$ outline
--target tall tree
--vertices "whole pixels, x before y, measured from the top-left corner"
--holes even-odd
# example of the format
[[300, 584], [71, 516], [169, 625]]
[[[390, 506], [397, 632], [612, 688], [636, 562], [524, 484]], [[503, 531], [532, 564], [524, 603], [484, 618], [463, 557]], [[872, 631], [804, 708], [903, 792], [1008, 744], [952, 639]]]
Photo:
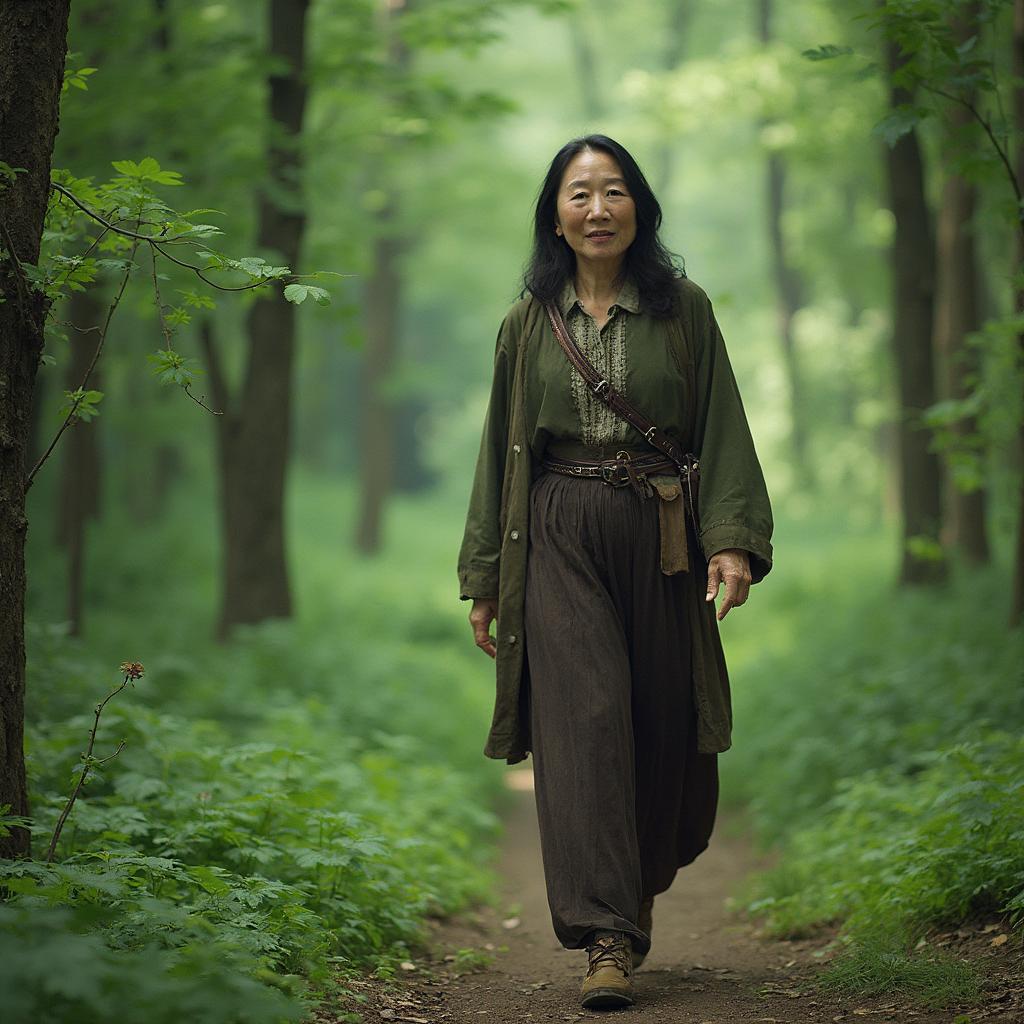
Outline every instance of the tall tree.
[[[667, 28], [664, 39], [662, 58], [664, 70], [670, 72], [677, 68], [683, 60], [687, 48], [690, 26], [694, 5], [693, 0], [669, 0], [667, 12]], [[666, 137], [658, 153], [656, 165], [656, 180], [659, 193], [666, 194], [671, 184], [676, 171], [677, 149], [674, 138], [666, 132]]]
[[387, 378], [394, 368], [398, 347], [403, 283], [398, 260], [405, 246], [396, 226], [397, 198], [392, 194], [376, 216], [371, 269], [364, 292], [366, 344], [363, 366], [362, 412], [359, 449], [361, 490], [355, 541], [358, 550], [367, 554], [376, 552], [381, 545], [383, 516], [386, 500], [392, 489], [395, 463], [395, 407], [387, 392]]
[[[248, 348], [243, 380], [237, 400], [232, 396], [212, 326], [207, 322], [201, 336], [215, 401], [222, 415], [217, 417], [223, 563], [221, 604], [216, 635], [223, 640], [234, 625], [291, 616], [292, 604], [285, 547], [284, 520], [285, 483], [290, 451], [295, 308], [279, 294], [257, 296], [249, 309], [246, 325]], [[270, 0], [269, 49], [274, 68], [269, 75], [269, 136], [267, 146], [267, 179], [258, 194], [258, 245], [289, 266], [297, 266], [306, 222], [301, 195], [302, 171], [300, 145], [307, 92], [305, 77], [306, 28], [309, 0]]]
[[[958, 156], [972, 149], [977, 140], [975, 121], [967, 104], [974, 105], [976, 89], [966, 89], [963, 102], [948, 106], [943, 152], [946, 173], [938, 212], [936, 238], [936, 296], [934, 347], [940, 362], [940, 382], [943, 399], [962, 399], [970, 392], [972, 375], [978, 371], [977, 350], [965, 344], [967, 336], [981, 326], [980, 301], [980, 276], [974, 232], [974, 216], [977, 203], [977, 186], [960, 172]], [[968, 492], [958, 485], [958, 458], [963, 457], [954, 449], [945, 461], [945, 540], [976, 565], [990, 560], [986, 520], [986, 487], [979, 480]], [[977, 3], [971, 4], [953, 26], [954, 36], [961, 46], [980, 32]], [[951, 431], [961, 446], [978, 435], [976, 418], [966, 416], [951, 425]]]
[[602, 76], [599, 71], [599, 62], [585, 17], [580, 9], [576, 9], [571, 14], [567, 22], [581, 96], [583, 113], [586, 119], [592, 125], [605, 115], [605, 105], [602, 87]]
[[[769, 150], [766, 159], [766, 205], [773, 277], [775, 286], [779, 337], [788, 387], [791, 431], [791, 447], [796, 476], [801, 486], [810, 487], [813, 483], [811, 466], [807, 450], [807, 414], [800, 362], [793, 329], [794, 316], [803, 304], [804, 281], [790, 259], [783, 225], [787, 171], [784, 157], [775, 150]], [[757, 0], [758, 29], [761, 42], [767, 46], [773, 41], [773, 0]]]
[[[1017, 144], [1014, 159], [1018, 189], [1018, 221], [1024, 221], [1024, 210], [1020, 206], [1019, 183], [1024, 182], [1024, 0], [1014, 0], [1012, 43], [1013, 97], [1013, 125]], [[1020, 435], [1021, 477], [1017, 535], [1010, 618], [1011, 624], [1020, 625], [1024, 620], [1024, 424], [1021, 424]], [[1024, 283], [1020, 280], [1024, 271], [1024, 224], [1018, 223], [1014, 277], [1017, 284], [1015, 291], [1015, 311], [1024, 317]], [[1019, 345], [1024, 366], [1024, 334], [1020, 334]]]
[[[358, 550], [369, 555], [380, 548], [385, 502], [391, 491], [395, 464], [395, 405], [387, 391], [387, 380], [394, 367], [398, 350], [403, 281], [399, 266], [400, 255], [407, 246], [400, 233], [397, 190], [393, 182], [375, 214], [371, 266], [364, 293], [366, 329], [366, 348], [363, 366], [362, 410], [360, 440], [360, 502], [355, 541]], [[383, 7], [382, 20], [388, 54], [389, 78], [398, 83], [403, 82], [410, 66], [411, 54], [398, 29], [398, 19], [408, 6], [407, 0], [387, 0]], [[393, 150], [401, 143], [393, 139], [388, 146]]]
[[[67, 557], [66, 617], [70, 635], [81, 636], [84, 612], [83, 599], [87, 546], [87, 522], [99, 518], [103, 473], [101, 437], [103, 416], [93, 419], [77, 419], [70, 427], [61, 452], [60, 478], [57, 491], [56, 530], [55, 545], [64, 549]], [[87, 377], [90, 389], [102, 390], [103, 369], [98, 363], [90, 369], [97, 355], [104, 312], [99, 293], [102, 285], [96, 281], [78, 287], [67, 301], [67, 364], [65, 368], [65, 390], [72, 392], [82, 386]], [[76, 16], [80, 27], [96, 23], [96, 10], [75, 11], [71, 20], [70, 37], [76, 38]], [[102, 53], [95, 47], [85, 47], [76, 51], [89, 67], [96, 67], [102, 64]], [[41, 386], [47, 375], [37, 375], [35, 401], [42, 399]]]
[[[82, 600], [86, 547], [86, 530], [88, 521], [99, 517], [102, 486], [102, 464], [99, 440], [101, 417], [94, 420], [78, 420], [70, 427], [63, 446], [57, 515], [57, 543], [67, 552], [67, 616], [72, 636], [81, 636], [83, 622], [83, 604]], [[102, 368], [97, 364], [89, 374], [89, 369], [97, 354], [104, 311], [97, 298], [97, 286], [73, 292], [69, 304], [70, 334], [69, 339], [70, 355], [66, 372], [66, 390], [74, 392], [88, 376], [90, 389], [102, 390]]]
[[[166, 507], [166, 503], [175, 481], [181, 473], [182, 465], [180, 439], [162, 436], [138, 455], [151, 461], [150, 477], [152, 481], [151, 486], [130, 492], [132, 509], [137, 521], [144, 523], [156, 519]], [[152, 41], [159, 72], [166, 83], [171, 84], [178, 72], [172, 34], [172, 14], [167, 0], [154, 0], [155, 21]], [[187, 146], [179, 142], [178, 133], [172, 133], [168, 143], [168, 158], [172, 167], [179, 167], [185, 164], [188, 158]], [[159, 388], [152, 397], [153, 406], [165, 408], [177, 397], [169, 388]], [[133, 361], [132, 366], [141, 365], [141, 361]]]
[[[28, 524], [25, 503], [26, 456], [34, 383], [43, 348], [48, 300], [31, 286], [21, 264], [37, 264], [49, 195], [51, 162], [59, 121], [59, 106], [64, 73], [70, 0], [0, 0], [0, 298], [0, 414], [0, 806], [9, 805], [11, 814], [28, 816], [29, 807], [23, 748], [25, 680], [25, 544]], [[30, 832], [16, 827], [5, 837], [0, 836], [0, 857], [30, 854]]]
[[[917, 129], [912, 127], [884, 150], [890, 206], [895, 222], [891, 254], [893, 289], [892, 344], [897, 376], [900, 497], [902, 516], [902, 552], [900, 582], [906, 584], [934, 583], [946, 577], [946, 564], [939, 542], [941, 515], [941, 469], [937, 455], [930, 450], [930, 437], [921, 420], [925, 410], [935, 402], [935, 372], [932, 343], [935, 284], [935, 254], [930, 211], [926, 200], [924, 163]], [[887, 38], [884, 43], [891, 109], [897, 111], [912, 103], [912, 93], [900, 81], [899, 71], [907, 59], [897, 42]]]

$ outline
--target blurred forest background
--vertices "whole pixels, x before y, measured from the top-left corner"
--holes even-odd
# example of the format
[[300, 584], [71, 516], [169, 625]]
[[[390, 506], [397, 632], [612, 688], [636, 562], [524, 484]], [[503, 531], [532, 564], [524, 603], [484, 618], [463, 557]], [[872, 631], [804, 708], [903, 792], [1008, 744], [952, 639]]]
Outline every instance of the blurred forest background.
[[[748, 809], [756, 842], [780, 850], [780, 868], [754, 882], [743, 903], [780, 935], [843, 921], [845, 950], [827, 977], [856, 991], [890, 984], [935, 1000], [979, 984], [969, 965], [919, 953], [922, 934], [987, 911], [1024, 921], [1024, 699], [1021, 558], [1024, 288], [1020, 188], [1024, 175], [1024, 4], [1007, 0], [681, 0], [493, 2], [489, 0], [75, 0], [71, 7], [50, 202], [39, 260], [21, 258], [23, 281], [52, 297], [28, 434], [25, 723], [30, 823], [7, 773], [7, 856], [30, 825], [33, 857], [4, 861], [0, 977], [13, 1020], [109, 1019], [126, 997], [149, 1021], [298, 1019], [348, 971], [392, 972], [422, 937], [424, 920], [491, 898], [507, 768], [481, 755], [493, 701], [493, 665], [474, 647], [454, 571], [500, 320], [518, 294], [535, 191], [555, 150], [574, 135], [601, 130], [634, 152], [664, 206], [663, 238], [715, 302], [776, 510], [775, 570], [722, 625], [734, 692], [735, 747], [721, 757], [724, 803]], [[106, 706], [85, 763], [94, 706], [126, 679], [130, 684]], [[90, 779], [49, 845], [84, 763]], [[19, 160], [0, 152], [3, 188], [14, 188]], [[123, 232], [177, 239], [160, 248]]]

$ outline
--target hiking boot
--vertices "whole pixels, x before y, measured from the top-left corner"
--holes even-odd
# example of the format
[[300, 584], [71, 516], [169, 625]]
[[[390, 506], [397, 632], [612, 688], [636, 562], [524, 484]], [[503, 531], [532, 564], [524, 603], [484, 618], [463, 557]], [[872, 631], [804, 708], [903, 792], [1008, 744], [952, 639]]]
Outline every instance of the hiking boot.
[[[640, 906], [636, 925], [650, 936], [652, 932], [652, 916], [654, 897], [652, 896], [643, 901]], [[646, 953], [640, 953], [634, 950], [632, 956], [632, 961], [634, 970], [640, 966], [646, 957]]]
[[597, 930], [593, 940], [587, 947], [589, 961], [587, 971], [581, 987], [581, 1005], [587, 1008], [613, 1008], [631, 1005], [635, 1000], [632, 980], [631, 939], [626, 933], [608, 930]]

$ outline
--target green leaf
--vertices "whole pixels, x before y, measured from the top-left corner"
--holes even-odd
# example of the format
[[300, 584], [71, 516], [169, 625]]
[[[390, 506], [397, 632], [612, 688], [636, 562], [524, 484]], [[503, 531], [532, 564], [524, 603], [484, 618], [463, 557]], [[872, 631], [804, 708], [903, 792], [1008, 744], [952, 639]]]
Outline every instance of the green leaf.
[[59, 415], [63, 418], [74, 410], [73, 418], [89, 421], [98, 414], [97, 404], [103, 399], [103, 393], [95, 390], [84, 390], [80, 388], [73, 391], [64, 391], [65, 401], [59, 409]]
[[192, 290], [178, 290], [183, 297], [185, 305], [200, 309], [212, 309], [217, 308], [212, 297]]
[[151, 181], [158, 184], [171, 185], [184, 185], [180, 172], [162, 170], [158, 161], [151, 157], [146, 157], [137, 164], [132, 160], [112, 161], [112, 166], [125, 176], [140, 181]]
[[0, 160], [0, 175], [9, 178], [13, 180], [18, 173], [27, 173], [27, 169], [22, 167], [13, 167], [5, 162]]
[[174, 349], [162, 349], [147, 355], [147, 359], [155, 364], [152, 371], [160, 380], [162, 384], [190, 385], [206, 372], [192, 359], [188, 359]]
[[189, 867], [188, 872], [206, 892], [216, 895], [225, 895], [231, 891], [231, 886], [221, 878], [219, 874], [210, 867], [203, 865]]
[[902, 106], [895, 109], [873, 127], [872, 134], [882, 139], [891, 147], [904, 135], [914, 130], [928, 113], [921, 108], [906, 106]]
[[244, 257], [237, 261], [237, 266], [254, 278], [258, 278], [263, 276], [263, 271], [267, 265], [265, 261], [259, 258], [251, 257]]
[[312, 297], [320, 305], [326, 306], [330, 304], [330, 295], [328, 291], [319, 287], [310, 285], [290, 284], [284, 287], [284, 295], [287, 300], [296, 304], [300, 304], [308, 297]]

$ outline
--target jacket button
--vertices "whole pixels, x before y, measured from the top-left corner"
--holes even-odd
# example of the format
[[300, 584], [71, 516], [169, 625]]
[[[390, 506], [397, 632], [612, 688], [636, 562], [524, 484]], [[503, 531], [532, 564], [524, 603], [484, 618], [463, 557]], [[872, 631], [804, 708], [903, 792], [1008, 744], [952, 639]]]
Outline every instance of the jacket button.
[[508, 637], [508, 642], [513, 645], [516, 641], [518, 637], [514, 634], [510, 634]]
[[511, 539], [514, 541], [519, 539], [519, 530], [512, 530], [510, 534]]
[[521, 452], [521, 446], [517, 443], [513, 445], [513, 451], [517, 454]]

